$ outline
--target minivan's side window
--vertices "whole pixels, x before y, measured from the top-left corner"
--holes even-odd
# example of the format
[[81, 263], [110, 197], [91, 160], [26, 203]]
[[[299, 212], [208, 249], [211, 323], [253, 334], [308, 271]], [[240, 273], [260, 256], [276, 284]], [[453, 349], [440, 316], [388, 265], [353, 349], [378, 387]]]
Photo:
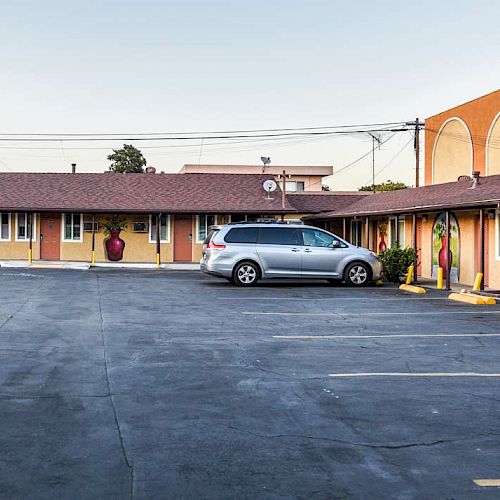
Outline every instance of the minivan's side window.
[[296, 228], [277, 227], [260, 227], [258, 242], [260, 244], [289, 245], [298, 245], [298, 232]]
[[244, 228], [234, 228], [229, 231], [224, 238], [224, 241], [228, 243], [256, 243], [259, 227], [246, 227]]
[[305, 228], [301, 229], [304, 245], [304, 246], [321, 247], [325, 247], [332, 248], [334, 244], [334, 241], [340, 241], [335, 238], [327, 233], [319, 231], [312, 229]]

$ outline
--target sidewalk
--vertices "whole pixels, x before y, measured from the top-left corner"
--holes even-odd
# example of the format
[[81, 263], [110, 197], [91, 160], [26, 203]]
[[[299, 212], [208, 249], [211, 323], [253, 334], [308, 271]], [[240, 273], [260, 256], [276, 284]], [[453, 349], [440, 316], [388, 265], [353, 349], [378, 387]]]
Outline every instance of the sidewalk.
[[[62, 269], [87, 270], [91, 268], [90, 263], [73, 261], [47, 261], [37, 260], [30, 263], [24, 260], [5, 260], [0, 262], [0, 267], [7, 268], [53, 269]], [[131, 263], [107, 262], [105, 263], [96, 263], [95, 267], [101, 268], [130, 269], [158, 269], [156, 265], [151, 263]], [[196, 263], [168, 263], [160, 265], [160, 269], [168, 270], [189, 271], [200, 269], [200, 265]]]

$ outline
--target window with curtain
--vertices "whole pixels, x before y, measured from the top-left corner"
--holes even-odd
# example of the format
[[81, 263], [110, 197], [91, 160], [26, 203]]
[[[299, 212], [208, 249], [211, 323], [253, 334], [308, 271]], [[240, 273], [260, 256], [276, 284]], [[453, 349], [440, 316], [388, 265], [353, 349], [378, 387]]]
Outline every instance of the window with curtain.
[[64, 213], [64, 241], [82, 241], [82, 214], [78, 213]]
[[[16, 214], [16, 240], [21, 241], [25, 241], [29, 240], [30, 236], [30, 214], [25, 212]], [[36, 233], [35, 228], [36, 222], [36, 218], [35, 214], [32, 215], [33, 225], [32, 236], [32, 240], [35, 240], [35, 235]]]
[[[162, 214], [160, 220], [160, 242], [170, 242], [170, 216], [166, 214]], [[157, 216], [151, 214], [149, 228], [150, 226], [150, 232], [149, 236], [150, 242], [156, 242], [157, 234]]]
[[203, 243], [208, 233], [208, 228], [212, 225], [216, 224], [217, 219], [215, 215], [197, 215], [197, 243]]
[[2, 240], [6, 241], [10, 240], [10, 214], [8, 213], [0, 213], [0, 240]]

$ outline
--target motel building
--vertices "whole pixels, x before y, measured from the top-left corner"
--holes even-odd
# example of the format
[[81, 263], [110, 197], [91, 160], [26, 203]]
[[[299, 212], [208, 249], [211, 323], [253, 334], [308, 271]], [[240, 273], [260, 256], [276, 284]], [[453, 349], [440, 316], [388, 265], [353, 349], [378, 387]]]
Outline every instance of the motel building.
[[[231, 222], [286, 218], [299, 221], [302, 216], [331, 209], [333, 193], [318, 191], [291, 192], [284, 197], [281, 186], [294, 180], [296, 176], [287, 176], [276, 183], [276, 189], [270, 193], [264, 189], [265, 181], [276, 179], [273, 173], [200, 173], [158, 174], [151, 168], [148, 173], [138, 174], [104, 173], [0, 173], [0, 266], [13, 265], [56, 266], [66, 263], [76, 263], [112, 266], [156, 266], [172, 263], [198, 263], [201, 257], [203, 242], [211, 225]], [[331, 173], [322, 170], [317, 176]]]
[[411, 246], [418, 251], [418, 277], [436, 280], [438, 267], [443, 267], [445, 277], [449, 273], [449, 284], [458, 283], [471, 286], [478, 271], [484, 274], [483, 286], [500, 291], [500, 89], [489, 94], [425, 119], [425, 186], [398, 191], [373, 194], [342, 208], [334, 207], [329, 211], [304, 217], [307, 222], [335, 231], [353, 243], [365, 246], [378, 252], [399, 242], [400, 246]]

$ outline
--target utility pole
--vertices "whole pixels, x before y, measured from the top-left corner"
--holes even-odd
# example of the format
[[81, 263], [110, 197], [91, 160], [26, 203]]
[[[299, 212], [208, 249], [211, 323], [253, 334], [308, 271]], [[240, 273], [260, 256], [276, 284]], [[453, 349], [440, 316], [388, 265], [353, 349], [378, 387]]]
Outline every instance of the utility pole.
[[415, 121], [415, 140], [414, 144], [416, 164], [415, 183], [415, 187], [419, 187], [420, 181], [419, 171], [420, 159], [420, 151], [419, 132], [420, 128], [419, 119], [418, 116]]
[[377, 141], [380, 149], [381, 140], [380, 137], [378, 137], [370, 132], [367, 133], [372, 137], [372, 190], [374, 194], [375, 192], [375, 141]]

